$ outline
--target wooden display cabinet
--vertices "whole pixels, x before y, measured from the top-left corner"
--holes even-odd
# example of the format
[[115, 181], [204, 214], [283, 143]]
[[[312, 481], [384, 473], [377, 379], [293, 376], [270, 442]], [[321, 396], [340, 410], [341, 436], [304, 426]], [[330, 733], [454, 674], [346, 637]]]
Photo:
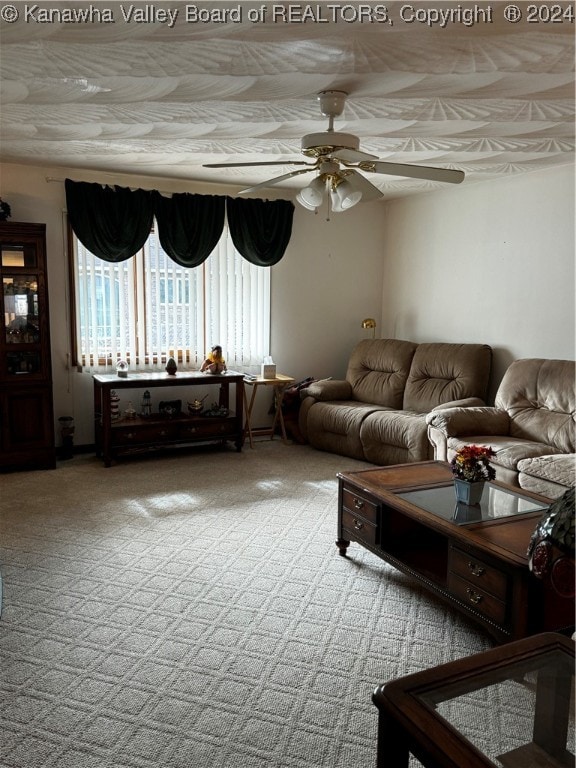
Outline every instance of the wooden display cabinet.
[[55, 468], [56, 464], [52, 387], [45, 235], [45, 224], [0, 222], [0, 411], [0, 470], [35, 469]]

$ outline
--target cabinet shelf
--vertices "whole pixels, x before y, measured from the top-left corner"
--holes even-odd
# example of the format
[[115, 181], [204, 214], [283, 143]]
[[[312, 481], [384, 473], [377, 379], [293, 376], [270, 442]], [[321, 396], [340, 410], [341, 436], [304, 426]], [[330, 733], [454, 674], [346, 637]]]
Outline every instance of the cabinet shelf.
[[209, 422], [221, 422], [236, 418], [235, 412], [231, 412], [226, 416], [209, 416], [180, 414], [169, 418], [157, 413], [153, 413], [149, 416], [144, 416], [138, 415], [134, 418], [123, 418], [112, 421], [111, 425], [111, 429], [123, 428], [133, 426], [137, 427], [141, 426], [179, 424], [186, 424], [190, 423], [205, 424]]

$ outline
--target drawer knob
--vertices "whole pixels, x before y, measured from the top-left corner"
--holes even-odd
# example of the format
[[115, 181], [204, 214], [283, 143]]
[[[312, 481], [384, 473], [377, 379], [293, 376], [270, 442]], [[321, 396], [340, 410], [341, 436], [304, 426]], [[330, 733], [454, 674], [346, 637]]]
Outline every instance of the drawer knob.
[[485, 569], [477, 564], [469, 560], [468, 565], [469, 569], [472, 574], [473, 575], [477, 577], [481, 576], [485, 573]]
[[360, 521], [356, 519], [354, 519], [354, 526], [355, 530], [360, 531], [364, 526], [364, 524]]
[[365, 505], [364, 501], [355, 497], [354, 497], [353, 501], [355, 509], [361, 510]]
[[467, 588], [466, 592], [470, 601], [471, 602], [476, 605], [477, 604], [481, 602], [483, 596], [472, 589], [471, 588]]

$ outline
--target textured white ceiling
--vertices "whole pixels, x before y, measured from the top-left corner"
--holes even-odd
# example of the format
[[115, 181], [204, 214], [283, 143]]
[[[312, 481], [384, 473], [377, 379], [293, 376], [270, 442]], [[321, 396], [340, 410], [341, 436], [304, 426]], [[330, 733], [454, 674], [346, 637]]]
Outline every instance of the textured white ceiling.
[[[389, 21], [381, 22], [383, 4], [366, 3], [166, 2], [149, 3], [81, 2], [3, 3], [0, 16], [8, 6], [20, 13], [16, 21], [1, 20], [1, 113], [0, 156], [3, 161], [73, 167], [228, 183], [245, 187], [294, 170], [290, 160], [302, 161], [300, 142], [302, 135], [327, 129], [315, 95], [323, 89], [341, 89], [350, 93], [343, 116], [335, 121], [335, 129], [358, 135], [361, 149], [387, 161], [457, 168], [466, 172], [466, 183], [574, 162], [574, 27], [567, 12], [561, 16], [552, 8], [569, 9], [569, 3], [531, 5], [550, 20], [528, 21], [529, 3], [516, 3], [524, 17], [514, 24], [503, 17], [509, 3], [387, 3]], [[367, 173], [388, 198], [437, 188], [442, 184]], [[204, 162], [277, 162], [273, 167], [205, 169]], [[413, 10], [450, 14], [453, 20], [443, 24], [412, 20]], [[492, 22], [465, 23], [464, 11], [491, 8]], [[312, 178], [307, 174], [281, 183], [278, 188], [299, 188]], [[89, 22], [69, 21], [75, 8], [89, 13]], [[177, 13], [176, 22], [160, 23], [160, 14]], [[200, 13], [211, 21], [194, 21]], [[228, 22], [218, 20], [228, 12]]]

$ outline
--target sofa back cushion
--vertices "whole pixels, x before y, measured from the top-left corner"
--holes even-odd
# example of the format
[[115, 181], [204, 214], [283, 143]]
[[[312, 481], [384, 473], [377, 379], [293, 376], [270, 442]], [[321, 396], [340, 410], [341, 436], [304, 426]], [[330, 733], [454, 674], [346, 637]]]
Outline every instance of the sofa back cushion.
[[491, 367], [492, 351], [490, 347], [482, 344], [421, 343], [415, 352], [406, 385], [403, 402], [403, 409], [419, 413], [424, 413], [439, 405], [450, 401], [473, 397], [485, 400]]
[[351, 354], [346, 377], [352, 386], [353, 399], [359, 401], [398, 409], [402, 407], [404, 391], [412, 359], [418, 344], [408, 341], [389, 339], [375, 339], [360, 341]]
[[553, 446], [563, 453], [575, 453], [575, 386], [576, 366], [575, 361], [539, 359], [521, 359], [513, 362], [504, 375], [495, 398], [495, 405], [507, 411], [511, 420], [510, 435], [514, 437], [533, 440]]

